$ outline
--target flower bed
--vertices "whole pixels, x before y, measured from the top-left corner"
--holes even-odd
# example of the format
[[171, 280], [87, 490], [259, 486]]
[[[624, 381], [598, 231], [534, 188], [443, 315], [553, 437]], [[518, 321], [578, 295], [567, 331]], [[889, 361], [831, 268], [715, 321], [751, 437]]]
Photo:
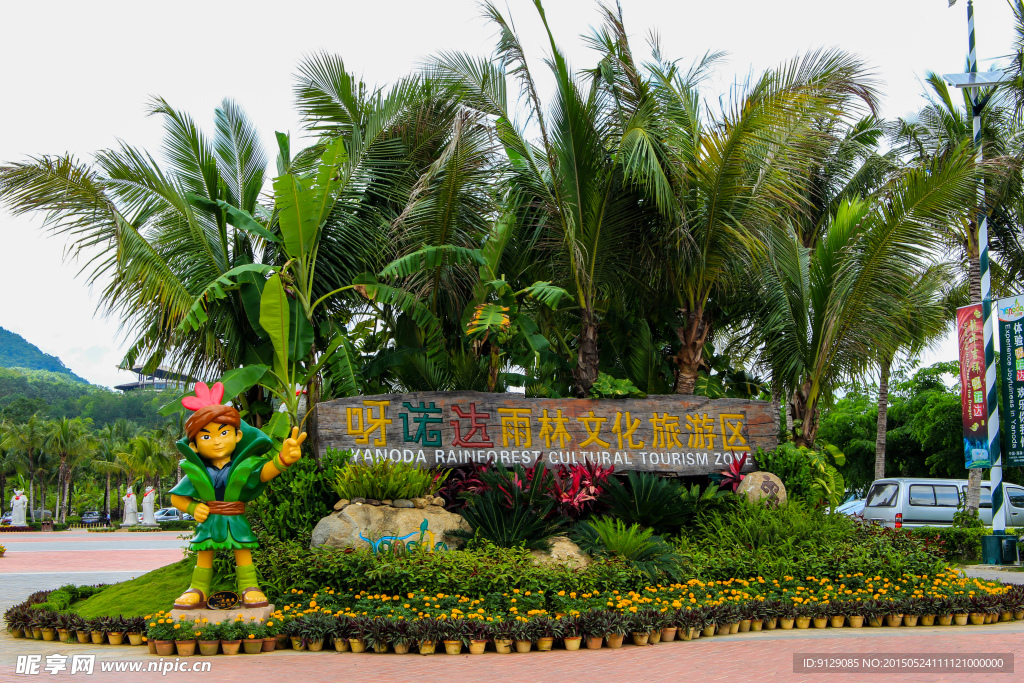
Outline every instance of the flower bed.
[[1024, 619], [1024, 587], [973, 579], [951, 571], [932, 576], [906, 574], [895, 579], [856, 573], [830, 578], [736, 579], [706, 582], [694, 579], [683, 583], [649, 586], [637, 591], [535, 591], [518, 589], [475, 596], [417, 590], [398, 595], [325, 589], [311, 593], [292, 588], [266, 623], [236, 621], [217, 625], [170, 618], [166, 613], [130, 618], [105, 617], [88, 621], [60, 610], [66, 606], [67, 589], [38, 593], [5, 613], [6, 626], [13, 635], [71, 642], [150, 644], [152, 653], [189, 655], [199, 646], [201, 654], [257, 653], [290, 644], [294, 649], [434, 653], [442, 643], [446, 652], [480, 654], [489, 646], [499, 653], [551, 649], [557, 642], [567, 649], [618, 647], [627, 639], [637, 645], [778, 628], [963, 625]]

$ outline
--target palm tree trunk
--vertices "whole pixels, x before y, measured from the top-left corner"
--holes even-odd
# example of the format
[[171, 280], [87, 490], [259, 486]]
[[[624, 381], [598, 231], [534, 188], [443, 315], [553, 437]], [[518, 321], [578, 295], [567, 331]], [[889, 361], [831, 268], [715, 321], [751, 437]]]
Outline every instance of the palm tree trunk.
[[69, 471], [68, 473], [65, 484], [64, 507], [62, 513], [61, 523], [66, 523], [67, 518], [70, 513], [70, 505], [71, 495], [73, 488], [73, 482]]
[[104, 503], [104, 514], [108, 519], [110, 515], [110, 490], [111, 476], [109, 472], [107, 472], [105, 480]]
[[884, 478], [885, 474], [886, 440], [888, 396], [888, 387], [891, 365], [891, 357], [887, 356], [880, 361], [880, 375], [876, 434], [875, 479]]
[[801, 387], [794, 391], [793, 402], [794, 420], [800, 420], [799, 431], [794, 424], [793, 440], [795, 445], [809, 448], [813, 448], [818, 425], [817, 399], [811, 400], [810, 395], [812, 384], [806, 380]]
[[674, 393], [690, 395], [694, 393], [696, 381], [703, 361], [704, 351], [704, 346], [710, 331], [710, 325], [702, 309], [691, 311], [683, 311], [686, 323], [685, 327], [676, 327], [676, 333], [680, 343], [680, 348], [674, 359], [677, 367]]
[[598, 324], [592, 311], [584, 310], [582, 317], [582, 326], [578, 339], [579, 345], [577, 365], [573, 372], [577, 394], [582, 397], [586, 397], [591, 387], [597, 379], [599, 372], [599, 360], [597, 339], [598, 335]]
[[777, 432], [781, 430], [781, 395], [782, 391], [780, 382], [774, 375], [771, 384], [771, 400], [773, 423], [776, 427]]
[[[972, 221], [968, 228], [968, 238], [965, 247], [968, 259], [969, 290], [972, 304], [982, 303], [980, 261], [980, 250], [978, 240], [978, 224]], [[968, 512], [977, 512], [980, 504], [980, 491], [983, 472], [981, 468], [973, 468], [968, 471], [968, 485], [966, 499], [966, 508]]]

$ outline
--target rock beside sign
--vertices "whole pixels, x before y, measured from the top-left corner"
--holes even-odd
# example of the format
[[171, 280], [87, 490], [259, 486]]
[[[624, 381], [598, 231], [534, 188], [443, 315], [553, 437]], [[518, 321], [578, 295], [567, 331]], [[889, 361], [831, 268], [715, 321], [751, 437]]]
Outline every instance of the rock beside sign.
[[745, 495], [749, 501], [754, 502], [766, 500], [777, 505], [784, 504], [787, 499], [785, 487], [780, 478], [773, 474], [762, 471], [756, 471], [745, 476], [736, 491], [737, 495]]
[[551, 548], [547, 551], [535, 550], [531, 552], [531, 559], [533, 563], [538, 565], [549, 564], [559, 564], [581, 569], [591, 564], [591, 558], [566, 536], [556, 536], [551, 539]]
[[432, 547], [437, 543], [444, 543], [452, 547], [460, 542], [447, 536], [446, 532], [457, 529], [470, 531], [471, 527], [460, 515], [448, 511], [439, 505], [428, 505], [422, 508], [412, 507], [397, 507], [351, 503], [319, 521], [312, 533], [312, 547], [323, 546], [341, 548], [370, 548], [382, 541], [398, 543], [420, 542], [421, 530], [425, 521], [430, 535], [423, 538]]

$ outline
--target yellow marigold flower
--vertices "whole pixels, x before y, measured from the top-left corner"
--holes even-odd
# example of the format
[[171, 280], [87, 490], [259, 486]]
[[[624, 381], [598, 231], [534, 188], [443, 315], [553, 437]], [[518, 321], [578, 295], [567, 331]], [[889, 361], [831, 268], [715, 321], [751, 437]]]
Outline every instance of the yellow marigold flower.
[[180, 628], [180, 624], [174, 624], [173, 628], [175, 629], [175, 630]]

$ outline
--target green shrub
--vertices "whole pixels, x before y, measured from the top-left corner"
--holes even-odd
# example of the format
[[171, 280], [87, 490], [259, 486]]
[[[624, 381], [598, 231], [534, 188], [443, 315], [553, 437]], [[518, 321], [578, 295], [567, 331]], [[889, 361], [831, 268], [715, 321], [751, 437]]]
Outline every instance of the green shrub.
[[690, 519], [693, 511], [682, 501], [683, 487], [675, 481], [647, 472], [628, 471], [625, 482], [609, 477], [602, 500], [609, 506], [609, 514], [614, 517], [629, 522], [652, 528], [659, 532], [673, 532]]
[[409, 499], [435, 494], [451, 470], [435, 471], [418, 468], [410, 464], [383, 459], [367, 464], [348, 463], [336, 473], [333, 486], [334, 490], [340, 498], [350, 499], [357, 498], [367, 498], [379, 500]]
[[521, 548], [545, 550], [550, 548], [549, 538], [563, 532], [564, 524], [560, 519], [545, 518], [542, 512], [527, 504], [507, 505], [504, 492], [489, 490], [472, 497], [470, 504], [461, 511], [461, 515], [472, 528], [470, 532], [458, 530], [449, 533], [454, 536], [473, 543], [486, 542], [504, 548]]
[[760, 469], [776, 475], [782, 480], [786, 488], [787, 498], [796, 498], [815, 506], [836, 506], [841, 502], [845, 492], [845, 484], [842, 476], [834, 465], [845, 465], [845, 455], [833, 446], [827, 444], [821, 451], [796, 446], [790, 442], [786, 442], [770, 452], [758, 448], [756, 460]]
[[160, 530], [163, 531], [174, 531], [191, 530], [195, 528], [196, 522], [194, 521], [180, 520], [169, 520], [171, 521], [159, 522]]
[[328, 448], [319, 465], [314, 458], [307, 454], [289, 468], [287, 472], [268, 482], [263, 495], [248, 504], [246, 514], [251, 525], [260, 524], [270, 536], [280, 539], [299, 539], [308, 536], [318, 521], [331, 512], [337, 496], [330, 484], [351, 457], [351, 452]]
[[607, 517], [601, 517], [582, 522], [573, 528], [573, 537], [583, 550], [591, 554], [620, 557], [645, 575], [649, 582], [656, 583], [664, 576], [678, 581], [680, 577], [679, 559], [673, 549], [662, 537], [655, 535], [652, 529], [646, 529], [637, 524], [633, 524], [627, 527], [621, 520]]
[[950, 562], [969, 564], [979, 562], [981, 558], [981, 538], [990, 532], [983, 526], [967, 528], [954, 526], [950, 527], [922, 527], [908, 530], [908, 532], [922, 540], [927, 547], [934, 546], [941, 548], [941, 552], [944, 559]]

